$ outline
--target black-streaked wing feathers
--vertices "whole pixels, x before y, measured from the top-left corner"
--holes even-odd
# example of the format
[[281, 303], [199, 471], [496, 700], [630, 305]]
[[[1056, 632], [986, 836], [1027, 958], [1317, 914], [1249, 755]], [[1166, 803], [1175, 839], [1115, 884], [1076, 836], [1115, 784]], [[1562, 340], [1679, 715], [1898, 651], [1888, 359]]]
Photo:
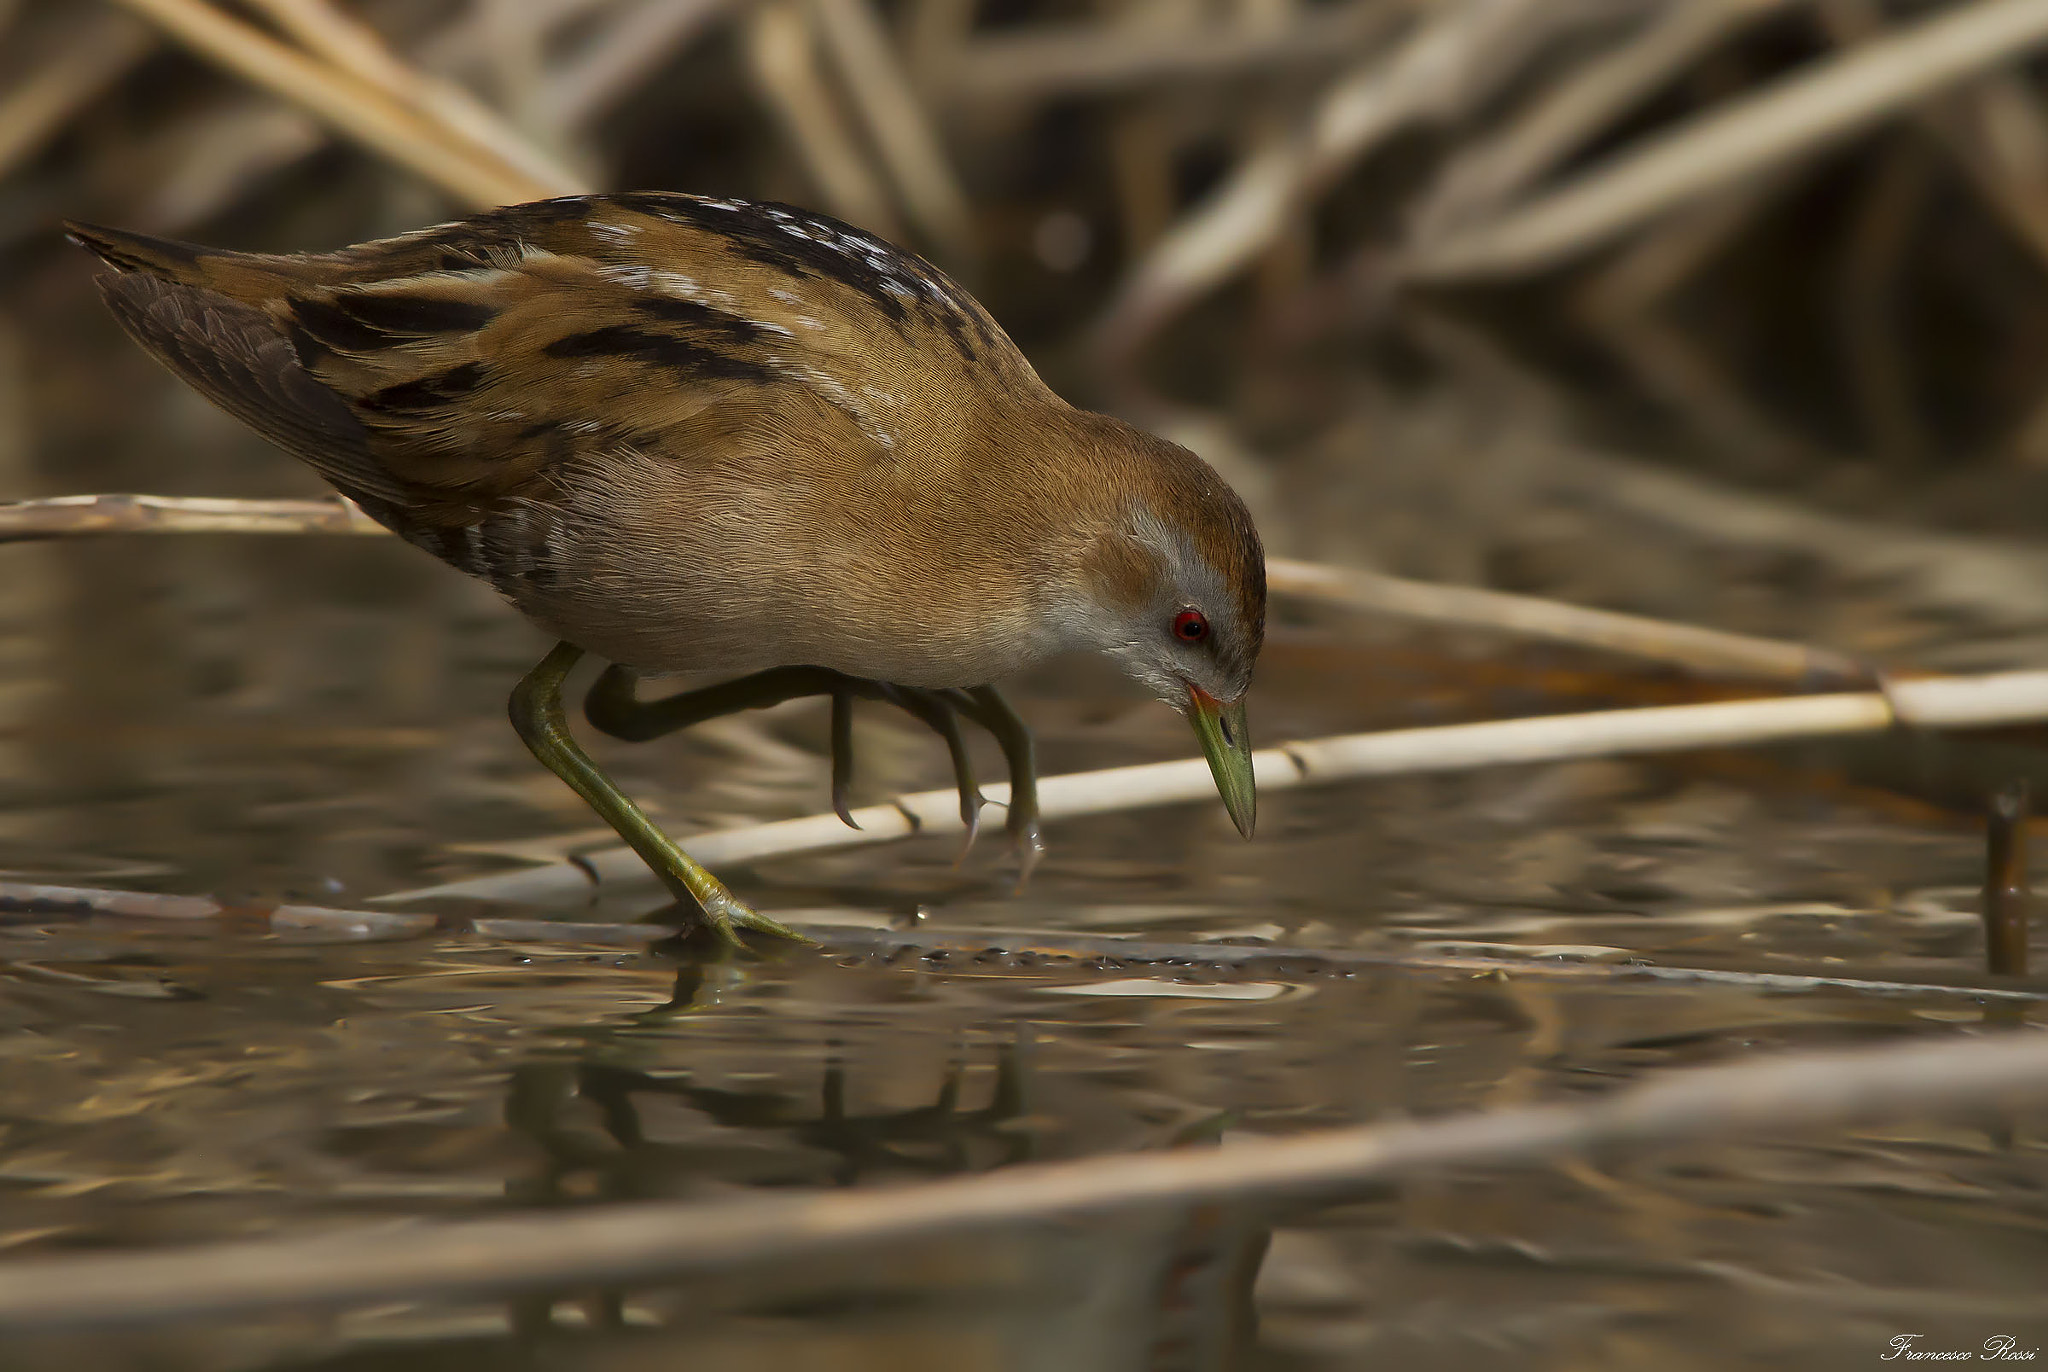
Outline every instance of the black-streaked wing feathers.
[[[547, 500], [563, 465], [577, 456], [628, 448], [690, 462], [748, 423], [792, 404], [822, 404], [808, 389], [825, 373], [797, 364], [781, 350], [790, 333], [696, 301], [665, 297], [608, 278], [588, 259], [541, 255], [504, 267], [294, 291], [269, 306], [312, 376], [346, 402], [385, 469], [422, 504], [485, 507], [500, 499]], [[847, 443], [863, 441], [851, 421], [841, 425]], [[449, 509], [427, 516], [447, 521], [463, 512]]]
[[345, 401], [306, 372], [285, 333], [262, 310], [204, 289], [131, 271], [104, 278], [100, 286], [107, 305], [131, 337], [207, 398], [310, 465], [345, 492], [402, 501], [406, 493], [377, 460], [370, 447], [370, 434]]
[[74, 236], [122, 272], [106, 284], [109, 302], [137, 340], [205, 395], [308, 463], [398, 532], [466, 570], [502, 581], [494, 567], [518, 564], [585, 459], [628, 452], [653, 462], [722, 463], [740, 449], [787, 451], [793, 438], [836, 463], [909, 463], [914, 470], [941, 474], [986, 422], [981, 396], [1049, 400], [1034, 372], [976, 302], [927, 263], [836, 221], [784, 206], [652, 193], [542, 201], [324, 255], [267, 256], [218, 251], [79, 224]]

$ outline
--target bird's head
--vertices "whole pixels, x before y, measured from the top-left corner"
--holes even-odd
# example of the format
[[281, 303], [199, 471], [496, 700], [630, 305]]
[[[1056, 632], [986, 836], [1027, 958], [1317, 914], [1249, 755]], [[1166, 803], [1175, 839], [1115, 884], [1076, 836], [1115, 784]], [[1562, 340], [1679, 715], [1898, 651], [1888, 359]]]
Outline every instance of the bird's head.
[[1081, 637], [1189, 719], [1198, 737], [1227, 809], [1242, 835], [1251, 836], [1257, 807], [1244, 699], [1263, 640], [1266, 599], [1265, 561], [1259, 536], [1243, 501], [1205, 462], [1183, 448], [1118, 424], [1111, 459], [1103, 465], [1105, 517], [1086, 547], [1081, 563]]

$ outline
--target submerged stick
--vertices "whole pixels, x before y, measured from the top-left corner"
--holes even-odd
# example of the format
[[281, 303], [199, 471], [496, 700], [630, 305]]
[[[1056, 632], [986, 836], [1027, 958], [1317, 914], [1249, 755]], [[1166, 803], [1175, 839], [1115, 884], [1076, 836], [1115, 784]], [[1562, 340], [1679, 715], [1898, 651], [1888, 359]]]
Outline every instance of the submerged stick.
[[[823, 912], [793, 911], [785, 921], [825, 953], [874, 959], [886, 965], [913, 958], [927, 968], [989, 966], [1128, 975], [1161, 966], [1177, 977], [1219, 974], [1296, 980], [1363, 971], [1591, 983], [1721, 987], [1784, 995], [1838, 992], [1891, 997], [1958, 997], [2009, 1008], [2048, 1001], [2048, 987], [1986, 986], [1958, 978], [1909, 981], [1847, 976], [1827, 965], [1753, 971], [1629, 962], [1560, 959], [1533, 951], [1525, 957], [1210, 941], [1187, 942], [1052, 930], [898, 928], [814, 918]], [[677, 937], [673, 926], [548, 918], [432, 916], [293, 905], [232, 905], [214, 898], [0, 881], [0, 914], [166, 920], [267, 919], [270, 931], [345, 943], [462, 935], [519, 943], [648, 947]]]
[[[908, 960], [927, 969], [1034, 969], [1060, 975], [1135, 975], [1162, 968], [1173, 977], [1273, 977], [1295, 981], [1370, 971], [1415, 977], [1480, 977], [1604, 985], [1652, 983], [1674, 987], [1725, 987], [1782, 996], [1842, 991], [1856, 995], [1956, 997], [2008, 1011], [2048, 1000], [2048, 988], [2035, 985], [1974, 985], [1964, 978], [1913, 982], [1846, 976], [1823, 964], [1761, 972], [1712, 967], [1673, 967], [1657, 962], [1574, 960], [1532, 952], [1527, 956], [1228, 942], [1185, 942], [1055, 930], [942, 930], [925, 926], [905, 930], [808, 918], [793, 910], [785, 923], [826, 953], [898, 965]], [[125, 919], [236, 919], [246, 926], [264, 918], [271, 933], [334, 942], [384, 942], [466, 934], [503, 942], [644, 949], [676, 939], [674, 926], [559, 919], [415, 915], [309, 905], [229, 905], [211, 897], [0, 882], [0, 915], [111, 915]]]
[[[1253, 755], [1258, 787], [1265, 793], [1364, 778], [1642, 753], [1750, 745], [1803, 737], [1879, 732], [1901, 725], [1935, 728], [1982, 727], [2048, 719], [2048, 670], [1893, 682], [1888, 690], [1620, 710], [1356, 734], [1285, 744]], [[710, 867], [963, 830], [953, 789], [912, 793], [852, 813], [858, 832], [831, 813], [685, 837], [691, 855]], [[1041, 815], [1054, 819], [1214, 798], [1214, 781], [1204, 758], [1045, 777], [1039, 787]], [[380, 903], [447, 897], [526, 901], [587, 894], [591, 884], [651, 885], [653, 876], [632, 850], [619, 846], [581, 855], [576, 860], [374, 897]], [[1008, 803], [1007, 783], [983, 788], [990, 802]]]
[[1982, 908], [1986, 934], [1987, 970], [1995, 975], [2023, 976], [2027, 973], [2030, 893], [2027, 872], [2027, 835], [2025, 826], [2029, 804], [2029, 785], [2023, 780], [2011, 783], [1994, 796], [1987, 826], [1987, 868]]
[[1775, 1056], [1759, 1061], [1673, 1072], [1593, 1101], [1459, 1114], [1427, 1121], [1317, 1130], [1286, 1138], [1023, 1166], [922, 1184], [697, 1203], [665, 1201], [441, 1223], [380, 1224], [304, 1237], [220, 1243], [117, 1256], [34, 1256], [0, 1264], [0, 1327], [12, 1330], [103, 1327], [217, 1318], [261, 1310], [491, 1297], [514, 1292], [636, 1285], [692, 1272], [973, 1232], [993, 1225], [1042, 1222], [1156, 1206], [1291, 1199], [1449, 1168], [1528, 1166], [1594, 1149], [1647, 1148], [2038, 1104], [2048, 1080], [2048, 1038], [2017, 1032], [1966, 1040]]

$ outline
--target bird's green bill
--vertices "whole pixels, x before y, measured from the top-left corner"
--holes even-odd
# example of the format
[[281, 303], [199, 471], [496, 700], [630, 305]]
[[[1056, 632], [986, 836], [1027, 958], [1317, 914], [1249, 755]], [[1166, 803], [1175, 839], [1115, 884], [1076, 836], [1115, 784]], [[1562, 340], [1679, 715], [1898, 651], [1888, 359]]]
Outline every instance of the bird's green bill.
[[1226, 706], [1197, 687], [1190, 687], [1189, 719], [1200, 741], [1226, 809], [1243, 837], [1252, 837], [1256, 815], [1256, 797], [1253, 765], [1245, 707], [1241, 699]]

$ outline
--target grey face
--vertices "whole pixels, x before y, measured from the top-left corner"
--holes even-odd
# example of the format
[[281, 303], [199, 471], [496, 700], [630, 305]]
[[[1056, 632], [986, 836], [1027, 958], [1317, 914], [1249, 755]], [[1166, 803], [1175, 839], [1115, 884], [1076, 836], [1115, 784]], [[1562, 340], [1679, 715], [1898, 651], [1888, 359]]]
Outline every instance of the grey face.
[[1238, 700], [1249, 686], [1254, 656], [1247, 627], [1239, 623], [1238, 601], [1220, 573], [1177, 531], [1171, 530], [1145, 511], [1131, 520], [1130, 534], [1157, 567], [1151, 594], [1124, 619], [1109, 650], [1129, 672], [1175, 709], [1187, 709], [1191, 687], [1224, 704]]
[[1083, 614], [1083, 637], [1190, 720], [1229, 813], [1242, 835], [1251, 836], [1256, 818], [1254, 771], [1244, 700], [1263, 626], [1241, 623], [1240, 599], [1224, 577], [1189, 540], [1141, 510], [1124, 530], [1145, 569], [1135, 604], [1094, 605]]

